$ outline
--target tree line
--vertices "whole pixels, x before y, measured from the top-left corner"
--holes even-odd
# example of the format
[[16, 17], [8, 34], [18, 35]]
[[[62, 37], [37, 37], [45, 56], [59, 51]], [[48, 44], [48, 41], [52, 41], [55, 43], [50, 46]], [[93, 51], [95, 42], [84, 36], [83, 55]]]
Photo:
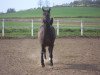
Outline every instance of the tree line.
[[100, 7], [100, 0], [75, 0], [75, 1], [70, 3], [69, 5], [72, 6], [86, 6], [84, 7], [93, 6]]

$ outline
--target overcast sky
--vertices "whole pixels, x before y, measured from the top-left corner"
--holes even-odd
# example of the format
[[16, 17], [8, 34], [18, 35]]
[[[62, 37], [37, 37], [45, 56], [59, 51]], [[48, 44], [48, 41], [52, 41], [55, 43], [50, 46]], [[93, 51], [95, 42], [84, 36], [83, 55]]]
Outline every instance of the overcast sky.
[[[40, 0], [0, 0], [0, 12], [6, 12], [8, 8], [16, 8], [14, 9], [18, 11], [21, 10], [33, 8], [37, 8], [38, 6], [38, 1]], [[75, 0], [47, 0], [50, 2], [50, 6], [52, 6], [54, 4], [55, 5], [59, 5], [65, 3], [69, 3]], [[41, 0], [44, 1], [45, 3], [45, 0]]]

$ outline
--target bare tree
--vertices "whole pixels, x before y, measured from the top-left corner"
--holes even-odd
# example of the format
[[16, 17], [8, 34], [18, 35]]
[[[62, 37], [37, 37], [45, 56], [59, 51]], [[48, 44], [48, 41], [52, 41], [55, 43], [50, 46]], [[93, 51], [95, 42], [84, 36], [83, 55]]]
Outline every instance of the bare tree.
[[42, 8], [43, 2], [44, 1], [40, 0], [38, 1], [38, 5], [41, 9]]
[[45, 4], [47, 8], [48, 6], [49, 8], [50, 4], [49, 0], [45, 0]]

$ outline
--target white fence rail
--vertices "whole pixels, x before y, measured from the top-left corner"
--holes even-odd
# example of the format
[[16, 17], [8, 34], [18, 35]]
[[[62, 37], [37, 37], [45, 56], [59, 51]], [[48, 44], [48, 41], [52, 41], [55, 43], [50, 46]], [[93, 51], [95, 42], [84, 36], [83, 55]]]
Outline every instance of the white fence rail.
[[[7, 19], [5, 20], [5, 19], [0, 20], [2, 25], [3, 25], [1, 26], [2, 28], [1, 29], [2, 29], [2, 37], [6, 36], [6, 34], [5, 34], [5, 28], [6, 26], [5, 26], [5, 22], [30, 22], [31, 25], [30, 26], [32, 27], [30, 29], [31, 32], [30, 32], [30, 36], [34, 37], [34, 30], [36, 28], [36, 26], [34, 26], [35, 24], [34, 22], [37, 22], [38, 23], [38, 22], [41, 22], [41, 20], [34, 20], [34, 19], [29, 19], [28, 21], [26, 18], [25, 20], [20, 20], [18, 19], [16, 20], [16, 19]], [[54, 20], [54, 26], [56, 29], [57, 36], [60, 36], [60, 30], [61, 28], [65, 28], [65, 26], [64, 27], [60, 23], [61, 22], [66, 24], [70, 22], [71, 23], [71, 22], [75, 22], [73, 23], [74, 24], [74, 23], [78, 23], [80, 25], [80, 34], [82, 36], [84, 35], [84, 24], [82, 20], [70, 20], [69, 22], [68, 20]], [[100, 28], [97, 27], [99, 30]], [[66, 22], [66, 23], [65, 22]], [[70, 26], [70, 25], [69, 25]], [[13, 28], [13, 27], [12, 27]], [[27, 28], [27, 27], [26, 28]], [[37, 27], [38, 28], [38, 27]], [[67, 32], [66, 33], [67, 33]]]

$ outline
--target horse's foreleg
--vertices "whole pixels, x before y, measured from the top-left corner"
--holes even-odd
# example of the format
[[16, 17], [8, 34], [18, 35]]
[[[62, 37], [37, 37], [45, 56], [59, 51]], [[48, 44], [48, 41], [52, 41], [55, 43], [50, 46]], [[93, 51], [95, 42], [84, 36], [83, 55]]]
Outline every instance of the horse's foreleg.
[[51, 66], [53, 66], [53, 46], [49, 46], [49, 50], [48, 48], [49, 51], [50, 63]]
[[41, 63], [42, 67], [45, 67], [43, 55], [44, 55], [44, 48], [42, 46], [41, 55]]

